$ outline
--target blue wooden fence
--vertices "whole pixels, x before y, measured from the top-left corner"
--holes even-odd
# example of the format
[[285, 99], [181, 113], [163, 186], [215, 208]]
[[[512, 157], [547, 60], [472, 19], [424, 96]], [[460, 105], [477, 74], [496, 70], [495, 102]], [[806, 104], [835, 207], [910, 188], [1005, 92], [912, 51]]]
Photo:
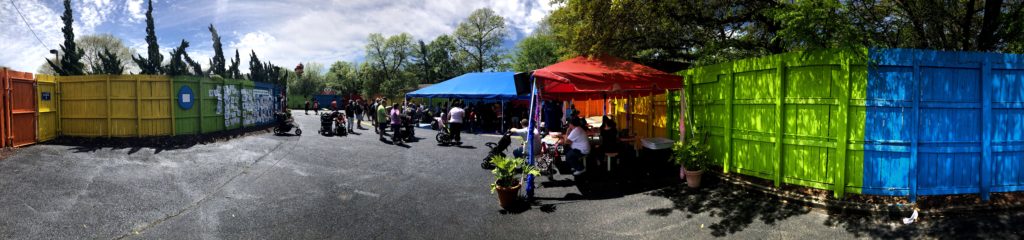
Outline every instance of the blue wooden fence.
[[872, 49], [869, 53], [868, 97], [866, 101], [863, 194], [910, 196], [912, 202], [919, 195], [971, 194], [977, 193], [987, 200], [990, 192], [1024, 191], [1024, 81], [1024, 55], [965, 52], [947, 52], [905, 49]]

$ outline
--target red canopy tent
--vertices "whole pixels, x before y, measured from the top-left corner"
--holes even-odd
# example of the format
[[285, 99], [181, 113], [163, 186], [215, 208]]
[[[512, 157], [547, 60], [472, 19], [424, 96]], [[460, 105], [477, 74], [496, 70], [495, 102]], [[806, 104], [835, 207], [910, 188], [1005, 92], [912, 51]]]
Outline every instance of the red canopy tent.
[[[577, 99], [590, 99], [596, 97], [602, 97], [606, 99], [610, 96], [627, 96], [650, 95], [662, 93], [666, 90], [682, 89], [682, 77], [664, 72], [639, 64], [607, 55], [593, 58], [578, 57], [542, 68], [532, 72], [534, 86], [532, 91], [529, 129], [534, 129], [536, 123], [539, 119], [539, 109], [537, 103], [539, 98], [564, 100]], [[533, 165], [535, 155], [532, 144], [539, 144], [532, 141], [534, 132], [529, 130], [530, 148], [528, 162]], [[533, 175], [528, 175], [526, 189], [528, 198], [533, 196]]]
[[575, 99], [598, 96], [617, 95], [644, 95], [663, 92], [668, 89], [681, 89], [683, 84], [680, 76], [663, 72], [646, 66], [611, 56], [606, 55], [595, 58], [578, 57], [533, 71], [533, 76], [537, 82], [541, 95], [547, 98]]

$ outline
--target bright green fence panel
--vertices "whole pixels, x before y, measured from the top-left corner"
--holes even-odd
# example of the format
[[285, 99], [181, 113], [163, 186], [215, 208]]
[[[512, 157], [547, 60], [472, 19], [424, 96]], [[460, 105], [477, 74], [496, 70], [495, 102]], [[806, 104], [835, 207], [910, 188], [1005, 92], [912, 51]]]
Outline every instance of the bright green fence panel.
[[224, 91], [224, 81], [221, 79], [203, 79], [200, 90], [199, 94], [201, 98], [199, 104], [200, 105], [201, 129], [201, 133], [208, 133], [217, 132], [225, 130], [225, 112], [221, 102]]
[[184, 135], [197, 134], [201, 133], [200, 129], [201, 123], [199, 115], [201, 106], [199, 103], [200, 99], [198, 93], [201, 78], [195, 77], [179, 76], [172, 79], [173, 89], [171, 90], [175, 93], [173, 106], [175, 121], [175, 133], [178, 135]]
[[684, 73], [689, 104], [687, 110], [693, 117], [693, 126], [708, 134], [713, 156], [724, 172], [732, 172], [772, 180], [778, 185], [784, 183], [834, 190], [839, 197], [848, 191], [859, 193], [862, 180], [864, 104], [867, 69], [865, 63], [866, 51], [840, 51], [836, 50], [810, 53], [798, 52], [741, 60], [691, 69]]

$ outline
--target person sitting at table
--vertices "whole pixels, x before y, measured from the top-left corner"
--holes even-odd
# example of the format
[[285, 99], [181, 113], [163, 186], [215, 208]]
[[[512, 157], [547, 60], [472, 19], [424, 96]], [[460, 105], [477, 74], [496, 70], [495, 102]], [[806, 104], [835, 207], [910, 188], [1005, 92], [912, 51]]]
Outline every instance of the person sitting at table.
[[[516, 135], [520, 136], [523, 140], [523, 144], [519, 147], [513, 150], [513, 156], [517, 158], [524, 158], [528, 154], [527, 150], [527, 146], [529, 146], [529, 141], [527, 141], [529, 132], [528, 127], [528, 119], [523, 119], [519, 122], [523, 128], [511, 128], [509, 131]], [[535, 155], [541, 153], [541, 147], [543, 144], [541, 141], [541, 134], [537, 127], [535, 127], [533, 136], [534, 142], [533, 147]]]
[[614, 120], [607, 116], [604, 116], [602, 120], [602, 125], [600, 129], [600, 140], [601, 142], [600, 147], [603, 152], [608, 153], [617, 153], [619, 149], [618, 146], [619, 146], [618, 131]]
[[560, 144], [566, 144], [570, 145], [570, 149], [568, 149], [565, 156], [567, 161], [573, 169], [573, 176], [581, 176], [585, 171], [582, 161], [587, 160], [583, 157], [590, 152], [590, 144], [586, 133], [582, 127], [582, 119], [576, 118], [570, 120], [568, 130], [569, 133], [567, 137], [561, 139]]

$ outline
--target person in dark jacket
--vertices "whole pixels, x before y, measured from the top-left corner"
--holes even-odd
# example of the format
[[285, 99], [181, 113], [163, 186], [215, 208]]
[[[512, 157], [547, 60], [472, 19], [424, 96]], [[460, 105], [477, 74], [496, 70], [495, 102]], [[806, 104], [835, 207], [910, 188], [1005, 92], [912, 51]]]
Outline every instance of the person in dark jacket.
[[347, 122], [348, 132], [350, 133], [354, 133], [354, 120], [357, 114], [356, 115], [357, 107], [355, 103], [355, 102], [350, 100], [348, 104], [346, 105], [345, 110], [345, 114], [348, 120]]
[[305, 115], [308, 115], [308, 111], [310, 110], [310, 100], [306, 100], [305, 103], [304, 109], [305, 113]]

